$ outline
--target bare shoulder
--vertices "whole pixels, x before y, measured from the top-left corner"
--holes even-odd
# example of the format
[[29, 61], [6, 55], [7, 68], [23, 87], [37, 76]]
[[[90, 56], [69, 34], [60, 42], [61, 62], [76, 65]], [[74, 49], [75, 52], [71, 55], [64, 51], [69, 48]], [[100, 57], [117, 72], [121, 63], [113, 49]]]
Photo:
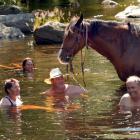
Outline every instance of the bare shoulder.
[[130, 103], [131, 97], [128, 93], [127, 93], [123, 95], [120, 100], [120, 103], [125, 102], [127, 103], [129, 101]]
[[8, 101], [9, 101], [7, 97], [6, 96], [2, 98], [1, 101], [5, 101], [3, 102]]
[[131, 98], [129, 94], [127, 93], [123, 95], [120, 100], [119, 105], [122, 106], [131, 106]]
[[0, 106], [11, 105], [11, 104], [8, 99], [9, 98], [3, 97], [0, 101]]
[[66, 92], [65, 90], [66, 95], [72, 96], [75, 95], [73, 96], [80, 95], [87, 92], [87, 90], [79, 86], [75, 85], [66, 85]]
[[67, 85], [69, 84], [65, 85], [69, 88], [77, 90], [86, 91], [84, 92], [88, 91], [84, 88], [77, 85]]
[[120, 100], [119, 105], [118, 103], [120, 110], [120, 112], [123, 113], [126, 111], [130, 111], [132, 107], [131, 96], [130, 97], [129, 93], [127, 93], [123, 95]]
[[130, 97], [129, 93], [124, 94], [121, 98], [122, 99], [126, 99], [130, 98]]

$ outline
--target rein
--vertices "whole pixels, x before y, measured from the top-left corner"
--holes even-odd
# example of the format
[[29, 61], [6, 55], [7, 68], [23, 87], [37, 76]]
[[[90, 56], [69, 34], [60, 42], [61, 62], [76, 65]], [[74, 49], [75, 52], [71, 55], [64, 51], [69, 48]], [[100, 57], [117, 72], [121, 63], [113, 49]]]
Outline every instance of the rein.
[[[85, 31], [81, 28], [80, 29], [76, 27], [75, 26], [76, 30], [78, 30], [79, 33], [83, 33], [83, 36], [85, 36], [85, 47], [88, 49], [88, 27], [85, 23]], [[86, 84], [84, 76], [84, 66], [86, 53], [86, 49], [83, 57], [83, 53], [81, 49], [81, 67], [82, 77], [84, 85], [85, 88], [86, 86]], [[72, 58], [69, 64], [70, 66], [70, 71], [72, 74], [72, 78], [73, 76], [74, 82], [75, 80], [77, 84], [78, 82], [79, 86], [83, 87], [81, 85], [75, 77], [72, 63]], [[77, 43], [75, 40], [72, 46], [75, 46], [75, 43]], [[75, 47], [73, 47], [72, 53], [72, 55], [75, 49]], [[68, 71], [68, 64], [67, 66], [67, 73]], [[73, 32], [72, 29], [71, 32]], [[83, 24], [82, 25], [83, 27]], [[85, 32], [85, 35], [84, 34]], [[72, 57], [73, 59], [73, 56]]]
[[[85, 88], [86, 86], [86, 84], [84, 74], [84, 66], [86, 53], [86, 51], [85, 49], [84, 58], [83, 56], [82, 49], [81, 51], [81, 68], [83, 81]], [[86, 34], [85, 38], [86, 36], [85, 42], [85, 46], [88, 50], [88, 28], [86, 24], [85, 25], [86, 29], [86, 32], [85, 36]]]

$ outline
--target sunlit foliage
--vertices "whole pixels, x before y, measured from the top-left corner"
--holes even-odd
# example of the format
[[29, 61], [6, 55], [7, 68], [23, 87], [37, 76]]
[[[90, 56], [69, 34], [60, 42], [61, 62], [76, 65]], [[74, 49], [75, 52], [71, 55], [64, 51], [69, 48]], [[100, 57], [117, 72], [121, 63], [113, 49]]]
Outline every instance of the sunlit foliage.
[[43, 25], [48, 21], [53, 21], [64, 22], [68, 22], [70, 19], [71, 15], [70, 11], [67, 16], [67, 20], [64, 19], [66, 19], [65, 16], [66, 16], [64, 12], [60, 9], [56, 8], [55, 7], [52, 11], [48, 10], [46, 11], [42, 10], [38, 10], [33, 12], [35, 16], [34, 29], [34, 30]]
[[14, 5], [12, 4], [16, 5], [21, 1], [19, 0], [0, 0], [0, 5]]

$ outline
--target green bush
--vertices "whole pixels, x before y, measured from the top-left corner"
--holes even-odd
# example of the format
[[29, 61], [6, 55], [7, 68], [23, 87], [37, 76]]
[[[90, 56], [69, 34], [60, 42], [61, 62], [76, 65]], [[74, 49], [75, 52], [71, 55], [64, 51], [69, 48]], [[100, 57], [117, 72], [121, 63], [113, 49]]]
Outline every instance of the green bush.
[[0, 0], [0, 5], [17, 5], [20, 0]]
[[64, 22], [68, 22], [70, 20], [70, 16], [72, 15], [67, 16], [67, 20], [64, 18], [66, 17], [65, 12], [64, 13], [61, 9], [55, 8], [51, 11], [50, 10], [44, 11], [46, 10], [38, 10], [33, 12], [33, 13], [35, 17], [34, 26], [34, 30], [45, 24], [47, 21], [53, 21]]

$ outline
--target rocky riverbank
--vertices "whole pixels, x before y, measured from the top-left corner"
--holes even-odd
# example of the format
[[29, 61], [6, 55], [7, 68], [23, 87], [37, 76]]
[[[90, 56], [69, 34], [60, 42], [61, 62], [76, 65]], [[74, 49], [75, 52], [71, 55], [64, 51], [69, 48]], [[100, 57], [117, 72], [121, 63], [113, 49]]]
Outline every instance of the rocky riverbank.
[[[30, 13], [26, 13], [22, 11], [19, 7], [15, 6], [0, 6], [0, 39], [12, 39], [23, 38], [28, 34], [33, 34], [36, 44], [43, 44], [58, 43], [62, 43], [64, 31], [66, 24], [58, 22], [50, 21], [45, 23], [44, 25], [40, 26], [34, 30], [35, 14], [34, 12]], [[116, 15], [115, 17], [117, 20], [128, 21], [128, 19], [133, 19], [133, 22], [135, 19], [135, 21], [140, 19], [140, 6], [129, 6], [123, 11], [117, 14]], [[107, 0], [103, 3], [101, 4], [106, 4], [107, 3], [105, 3]]]

